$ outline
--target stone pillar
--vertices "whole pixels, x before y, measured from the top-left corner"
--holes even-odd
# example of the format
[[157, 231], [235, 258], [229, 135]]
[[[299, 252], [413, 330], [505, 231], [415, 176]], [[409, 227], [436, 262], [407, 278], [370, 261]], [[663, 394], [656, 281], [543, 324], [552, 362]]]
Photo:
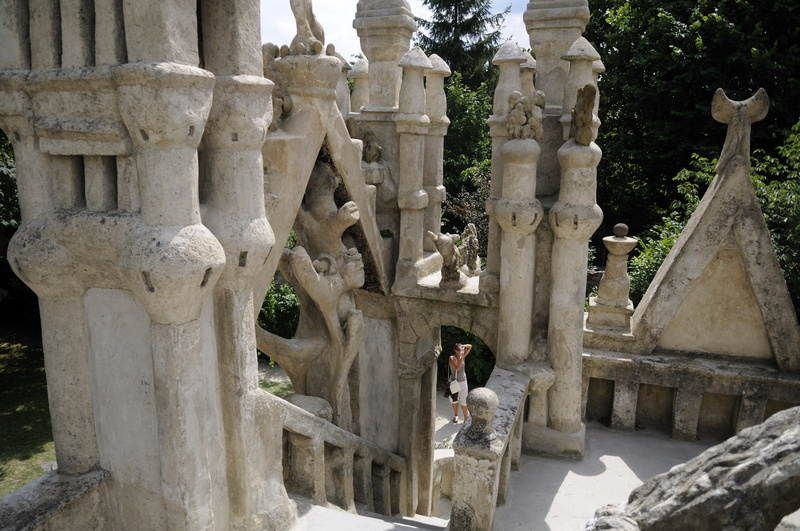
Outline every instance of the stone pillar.
[[212, 450], [206, 423], [196, 421], [216, 412], [208, 410], [206, 386], [213, 380], [199, 369], [205, 365], [197, 356], [212, 356], [214, 348], [206, 345], [201, 310], [208, 300], [225, 263], [224, 250], [212, 233], [200, 223], [197, 149], [211, 105], [214, 76], [206, 71], [172, 63], [134, 63], [117, 67], [114, 72], [122, 118], [133, 140], [141, 199], [141, 222], [123, 243], [120, 266], [128, 287], [150, 315], [155, 405], [157, 415], [162, 495], [165, 499], [167, 525], [171, 528], [213, 528], [211, 466]]
[[[578, 90], [588, 84], [596, 85], [597, 77], [593, 69], [595, 61], [599, 61], [600, 57], [591, 44], [583, 37], [579, 37], [561, 58], [569, 62], [570, 66], [564, 90], [563, 106], [560, 120], [564, 142], [570, 138], [571, 114], [576, 102]], [[598, 107], [599, 99], [595, 98], [595, 107]]]
[[[348, 72], [352, 70], [352, 66], [347, 61], [344, 57], [337, 53], [327, 55], [334, 55], [341, 61], [342, 65], [341, 74], [337, 83], [336, 90], [336, 103], [343, 118], [347, 119], [351, 109], [351, 98], [350, 91], [347, 80], [348, 78]], [[328, 47], [330, 51], [334, 51], [332, 43]]]
[[423, 187], [424, 148], [430, 120], [425, 114], [425, 101], [424, 72], [432, 68], [431, 63], [419, 47], [413, 47], [398, 64], [404, 69], [399, 112], [394, 118], [400, 138], [399, 155], [399, 165], [400, 171], [398, 191], [398, 206], [400, 210], [400, 230], [399, 249], [395, 285], [407, 287], [416, 285], [418, 272], [423, 256], [424, 220], [425, 209], [428, 203], [428, 196]]
[[582, 346], [588, 240], [602, 220], [602, 211], [596, 203], [596, 170], [602, 155], [601, 149], [592, 141], [583, 144], [587, 139], [584, 135], [596, 138], [596, 121], [591, 118], [596, 90], [593, 85], [587, 85], [582, 91], [575, 111], [591, 124], [584, 130], [576, 131], [575, 138], [569, 140], [558, 150], [558, 158], [562, 173], [559, 201], [550, 210], [550, 222], [554, 235], [552, 262], [552, 277], [547, 350], [548, 359], [555, 372], [555, 381], [549, 392], [549, 426], [561, 435], [563, 453], [583, 454], [585, 442], [585, 429], [581, 421]]
[[353, 26], [357, 31], [361, 44], [361, 48], [369, 61], [369, 105], [387, 110], [393, 110], [398, 104], [402, 73], [398, 63], [401, 58], [408, 50], [411, 37], [417, 27], [406, 0], [360, 0], [357, 5], [357, 11]]
[[416, 25], [406, 0], [359, 0], [353, 25], [359, 36], [362, 50], [369, 61], [368, 106], [362, 107], [358, 118], [372, 130], [382, 150], [382, 158], [387, 168], [386, 177], [377, 189], [376, 213], [380, 229], [387, 229], [393, 232], [396, 247], [400, 230], [397, 197], [399, 185], [398, 181], [401, 164], [399, 160], [399, 133], [394, 122], [394, 115], [397, 111], [402, 73], [398, 63], [408, 50]]
[[508, 111], [508, 97], [513, 92], [521, 90], [520, 72], [519, 67], [526, 59], [522, 51], [516, 43], [508, 41], [502, 45], [493, 59], [493, 63], [499, 67], [498, 83], [493, 96], [493, 113], [488, 120], [492, 142], [492, 159], [490, 193], [486, 206], [486, 212], [489, 217], [489, 224], [486, 267], [480, 276], [480, 292], [498, 293], [500, 287], [499, 277], [500, 271], [501, 240], [499, 224], [495, 216], [495, 205], [503, 195], [503, 168], [502, 149], [508, 137], [506, 126], [506, 115]]
[[630, 284], [630, 278], [627, 271], [628, 254], [638, 243], [637, 239], [627, 237], [628, 229], [627, 225], [621, 223], [614, 226], [614, 236], [604, 237], [603, 242], [609, 253], [605, 269], [599, 285], [597, 296], [590, 299], [587, 323], [591, 328], [607, 328], [616, 329], [626, 332], [630, 332], [630, 318], [633, 312], [633, 304], [629, 298]]
[[[446, 115], [446, 98], [444, 88], [444, 78], [451, 74], [449, 67], [438, 55], [434, 54], [429, 57], [433, 69], [425, 72], [426, 86], [425, 90], [426, 106], [425, 114], [430, 118], [430, 124], [425, 143], [423, 182], [425, 191], [428, 195], [428, 205], [425, 211], [425, 229], [436, 234], [440, 234], [442, 206], [446, 196], [446, 191], [443, 185], [443, 157], [444, 139], [450, 121]], [[436, 250], [434, 243], [430, 238], [423, 238], [423, 251], [432, 252]]]
[[525, 62], [520, 65], [520, 73], [521, 93], [523, 96], [527, 96], [535, 90], [535, 84], [534, 79], [536, 72], [536, 61], [528, 51], [522, 53], [526, 58]]
[[[214, 291], [215, 323], [221, 399], [224, 426], [229, 499], [232, 520], [240, 526], [259, 515], [259, 498], [265, 495], [265, 485], [270, 479], [270, 470], [281, 461], [274, 454], [271, 462], [259, 439], [249, 435], [254, 425], [266, 421], [255, 417], [250, 406], [253, 394], [258, 393], [258, 383], [253, 292], [253, 285], [276, 241], [265, 215], [263, 196], [263, 162], [261, 149], [272, 117], [272, 82], [261, 77], [245, 75], [217, 76], [208, 126], [204, 135], [204, 162], [205, 166], [203, 220], [225, 250], [225, 267]], [[271, 509], [277, 513], [284, 509], [276, 498]]]
[[507, 141], [502, 148], [504, 171], [503, 197], [497, 202], [495, 216], [502, 229], [502, 247], [504, 251], [501, 258], [500, 280], [498, 347], [497, 362], [499, 366], [510, 369], [527, 360], [530, 346], [533, 309], [535, 257], [536, 240], [534, 234], [543, 217], [542, 206], [536, 198], [536, 166], [541, 150], [536, 140], [519, 138]]
[[362, 108], [369, 105], [369, 67], [367, 62], [363, 59], [358, 59], [354, 64], [348, 76], [353, 82], [353, 88], [350, 101], [351, 105], [350, 109], [351, 113], [360, 113]]
[[550, 195], [558, 191], [560, 173], [556, 151], [563, 142], [562, 130], [559, 124], [559, 120], [562, 114], [564, 93], [569, 65], [562, 57], [572, 44], [581, 36], [589, 19], [588, 0], [533, 0], [528, 3], [524, 18], [534, 56], [537, 61], [536, 87], [547, 95], [544, 124], [544, 135], [540, 143], [543, 151], [538, 170], [539, 179], [538, 194], [543, 195]]

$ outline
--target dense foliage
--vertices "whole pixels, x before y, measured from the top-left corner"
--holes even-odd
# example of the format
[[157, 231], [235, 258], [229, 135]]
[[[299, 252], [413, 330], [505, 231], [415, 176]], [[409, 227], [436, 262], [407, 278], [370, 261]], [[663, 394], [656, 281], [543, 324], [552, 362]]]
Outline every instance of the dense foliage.
[[432, 21], [416, 18], [420, 31], [417, 35], [416, 42], [428, 55], [436, 53], [448, 64], [452, 71], [461, 73], [466, 84], [473, 88], [496, 75], [490, 65], [502, 37], [500, 29], [510, 9], [510, 5], [501, 13], [492, 14], [491, 9], [492, 0], [423, 0], [423, 4], [432, 10]]
[[278, 283], [273, 279], [259, 314], [258, 323], [262, 328], [279, 336], [290, 339], [294, 336], [299, 320], [300, 307], [298, 299], [291, 285], [287, 282]]
[[628, 222], [632, 234], [639, 234], [669, 212], [670, 203], [681, 196], [670, 180], [690, 163], [692, 153], [709, 158], [720, 152], [726, 127], [710, 117], [710, 104], [714, 91], [721, 86], [732, 99], [745, 99], [764, 86], [771, 99], [771, 110], [766, 120], [753, 128], [753, 147], [771, 151], [779, 145], [800, 114], [800, 5], [794, 0], [762, 1], [758, 0], [591, 0], [592, 16], [585, 35], [597, 48], [607, 69], [600, 80], [602, 128], [597, 143], [605, 150], [599, 170], [598, 199], [606, 214], [606, 224], [600, 232], [607, 235], [616, 222]]
[[[772, 242], [796, 309], [800, 310], [800, 251], [796, 243], [800, 240], [800, 122], [798, 122], [784, 143], [771, 155], [759, 149], [753, 153], [751, 178], [766, 222], [771, 234]], [[640, 239], [639, 252], [630, 262], [631, 287], [631, 299], [638, 303], [667, 254], [696, 207], [704, 191], [713, 179], [716, 161], [695, 154], [689, 169], [683, 170], [673, 179], [680, 197], [672, 202], [670, 212], [660, 222], [644, 233]]]

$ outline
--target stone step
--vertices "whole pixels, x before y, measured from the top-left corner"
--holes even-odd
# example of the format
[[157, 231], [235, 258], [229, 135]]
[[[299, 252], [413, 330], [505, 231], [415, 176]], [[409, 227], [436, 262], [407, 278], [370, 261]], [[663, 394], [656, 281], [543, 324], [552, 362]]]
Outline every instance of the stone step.
[[445, 531], [448, 521], [443, 519], [418, 515], [411, 517], [389, 517], [367, 512], [360, 514], [354, 514], [335, 509], [312, 505], [307, 500], [303, 500], [293, 497], [298, 503], [299, 519], [290, 531], [389, 531], [417, 530], [432, 531]]

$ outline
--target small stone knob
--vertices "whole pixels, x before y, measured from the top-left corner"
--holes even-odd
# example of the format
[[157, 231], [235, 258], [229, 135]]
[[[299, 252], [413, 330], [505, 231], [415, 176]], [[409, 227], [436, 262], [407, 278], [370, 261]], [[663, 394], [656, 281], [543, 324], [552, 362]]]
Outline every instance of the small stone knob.
[[623, 237], [627, 236], [629, 229], [629, 228], [626, 224], [622, 223], [617, 223], [613, 228], [613, 230], [614, 236], [619, 237]]
[[487, 388], [478, 388], [469, 392], [467, 399], [467, 405], [472, 418], [472, 423], [467, 434], [470, 439], [477, 440], [494, 440], [497, 436], [494, 426], [494, 417], [499, 404], [499, 399], [495, 392]]

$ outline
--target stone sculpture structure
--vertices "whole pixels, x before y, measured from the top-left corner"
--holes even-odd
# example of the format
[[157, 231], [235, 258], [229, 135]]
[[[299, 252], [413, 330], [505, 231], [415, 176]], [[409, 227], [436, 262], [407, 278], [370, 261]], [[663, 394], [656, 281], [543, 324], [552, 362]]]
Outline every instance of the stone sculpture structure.
[[[729, 432], [739, 431], [800, 400], [798, 325], [748, 177], [749, 126], [766, 114], [766, 94], [741, 103], [716, 95], [713, 115], [730, 127], [715, 181], [626, 328], [584, 328], [587, 241], [603, 217], [596, 200], [599, 55], [581, 35], [589, 17], [587, 0], [531, 1], [524, 16], [535, 60], [513, 43], [505, 43], [493, 58], [500, 75], [489, 122], [493, 145], [486, 269], [480, 272], [473, 229], [459, 236], [440, 233], [443, 139], [449, 123], [444, 92], [447, 64], [410, 46], [416, 23], [406, 0], [359, 0], [353, 23], [366, 58], [352, 68], [353, 93], [344, 90], [346, 67], [313, 14], [311, 1], [290, 0], [299, 32], [291, 44], [260, 44], [257, 0], [34, 2], [0, 1], [0, 124], [16, 151], [22, 224], [8, 251], [13, 269], [39, 296], [58, 469], [0, 501], [0, 518], [35, 528], [122, 528], [131, 520], [148, 529], [289, 529], [297, 517], [293, 496], [351, 511], [361, 507], [385, 514], [431, 514], [438, 504], [440, 470], [434, 464], [436, 369], [443, 325], [457, 326], [480, 336], [497, 357], [489, 382], [469, 397], [476, 418], [454, 440], [452, 528], [488, 530], [522, 451], [580, 458], [585, 445], [584, 421], [608, 405], [614, 427], [631, 429], [656, 407], [668, 410], [673, 436], [690, 439], [723, 417], [736, 419]], [[290, 340], [259, 329], [255, 317], [278, 269], [293, 284], [301, 303], [300, 325]], [[284, 365], [298, 392], [289, 402], [258, 389], [256, 346]], [[728, 313], [724, 318], [706, 313], [709, 300]], [[614, 289], [614, 302], [628, 299], [624, 282]], [[294, 228], [298, 246], [282, 249]]]

